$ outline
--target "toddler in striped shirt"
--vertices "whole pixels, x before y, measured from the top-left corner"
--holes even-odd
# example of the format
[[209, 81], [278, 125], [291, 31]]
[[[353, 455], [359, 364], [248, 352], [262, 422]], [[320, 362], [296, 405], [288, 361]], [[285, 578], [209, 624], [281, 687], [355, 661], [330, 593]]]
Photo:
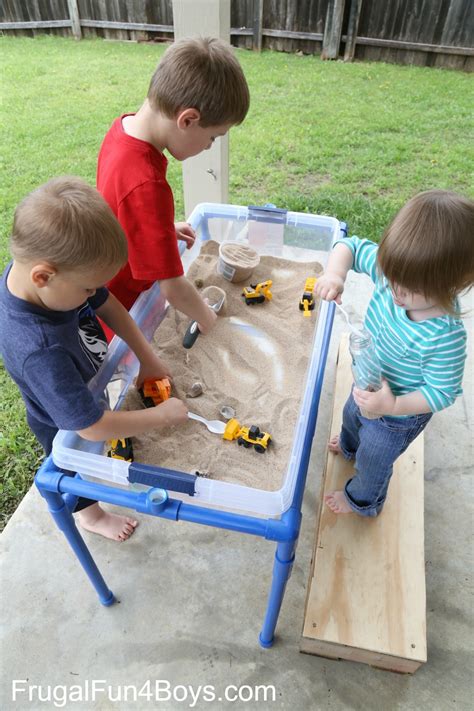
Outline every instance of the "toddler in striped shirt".
[[[353, 237], [337, 241], [329, 258], [325, 274], [318, 280], [315, 291], [320, 298], [340, 302], [348, 270], [369, 275], [375, 285], [365, 318], [365, 327], [370, 332], [380, 361], [383, 377], [382, 388], [375, 393], [354, 387], [344, 407], [341, 434], [330, 441], [329, 450], [355, 461], [355, 475], [347, 482], [343, 491], [333, 491], [326, 495], [325, 503], [336, 514], [354, 512], [363, 516], [377, 516], [383, 508], [394, 462], [425, 427], [434, 413], [451, 405], [460, 394], [466, 355], [466, 331], [461, 320], [457, 295], [473, 286], [474, 280], [474, 203], [466, 198], [445, 190], [429, 190], [414, 197], [399, 211], [386, 231], [379, 246], [369, 240]], [[361, 415], [361, 408], [378, 416], [372, 420]]]

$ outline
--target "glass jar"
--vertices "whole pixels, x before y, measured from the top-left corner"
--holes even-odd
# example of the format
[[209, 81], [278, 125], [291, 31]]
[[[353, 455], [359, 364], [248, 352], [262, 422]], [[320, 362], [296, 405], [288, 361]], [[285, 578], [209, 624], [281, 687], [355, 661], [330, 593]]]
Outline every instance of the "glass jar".
[[[358, 388], [372, 392], [380, 390], [382, 383], [382, 376], [380, 362], [373, 343], [371, 335], [366, 329], [361, 329], [357, 332], [350, 332], [349, 348], [352, 359], [352, 372], [355, 384]], [[361, 408], [361, 414], [368, 419], [375, 419], [380, 416]]]

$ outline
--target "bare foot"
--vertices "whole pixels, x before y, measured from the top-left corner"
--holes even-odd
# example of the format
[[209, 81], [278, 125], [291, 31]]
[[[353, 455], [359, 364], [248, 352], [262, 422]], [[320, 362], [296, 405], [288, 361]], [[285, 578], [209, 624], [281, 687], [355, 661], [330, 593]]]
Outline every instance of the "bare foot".
[[335, 454], [339, 454], [342, 453], [339, 442], [339, 435], [336, 435], [330, 439], [328, 446], [329, 451]]
[[81, 527], [91, 532], [96, 533], [110, 539], [117, 541], [125, 541], [132, 535], [139, 521], [128, 517], [106, 512], [98, 503], [90, 506], [78, 513], [78, 516]]
[[332, 512], [336, 514], [340, 514], [353, 513], [352, 509], [349, 505], [343, 491], [334, 491], [327, 494], [324, 498], [325, 503]]

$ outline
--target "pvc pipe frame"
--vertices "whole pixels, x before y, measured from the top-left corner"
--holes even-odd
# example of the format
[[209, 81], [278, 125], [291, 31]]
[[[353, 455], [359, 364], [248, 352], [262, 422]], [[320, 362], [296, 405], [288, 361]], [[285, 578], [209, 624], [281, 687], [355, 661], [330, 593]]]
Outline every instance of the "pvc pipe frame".
[[206, 508], [165, 497], [157, 502], [154, 497], [155, 489], [144, 492], [127, 491], [83, 480], [77, 475], [72, 478], [56, 467], [50, 455], [36, 473], [35, 483], [48, 505], [49, 510], [57, 525], [64, 534], [96, 591], [102, 604], [109, 607], [115, 600], [112, 591], [107, 586], [76, 526], [72, 511], [79, 496], [134, 509], [139, 512], [174, 521], [187, 521], [259, 536], [277, 543], [274, 562], [272, 581], [264, 621], [258, 640], [263, 648], [273, 646], [275, 630], [287, 582], [291, 574], [302, 517], [301, 509], [311, 449], [315, 428], [325, 366], [334, 316], [334, 305], [330, 304], [323, 340], [323, 351], [313, 393], [300, 466], [291, 507], [277, 519], [265, 519]]

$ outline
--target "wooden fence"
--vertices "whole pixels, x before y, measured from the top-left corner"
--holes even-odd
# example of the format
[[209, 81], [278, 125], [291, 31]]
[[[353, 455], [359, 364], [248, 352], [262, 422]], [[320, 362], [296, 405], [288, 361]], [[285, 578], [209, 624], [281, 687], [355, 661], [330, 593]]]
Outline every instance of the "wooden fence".
[[[237, 46], [260, 50], [266, 48], [289, 52], [320, 53], [324, 59], [367, 59], [409, 64], [446, 67], [474, 71], [474, 0], [233, 0], [231, 7], [232, 42]], [[99, 36], [111, 39], [142, 41], [173, 39], [172, 0], [3, 0], [0, 4], [0, 32], [33, 35], [44, 32], [82, 37]]]

